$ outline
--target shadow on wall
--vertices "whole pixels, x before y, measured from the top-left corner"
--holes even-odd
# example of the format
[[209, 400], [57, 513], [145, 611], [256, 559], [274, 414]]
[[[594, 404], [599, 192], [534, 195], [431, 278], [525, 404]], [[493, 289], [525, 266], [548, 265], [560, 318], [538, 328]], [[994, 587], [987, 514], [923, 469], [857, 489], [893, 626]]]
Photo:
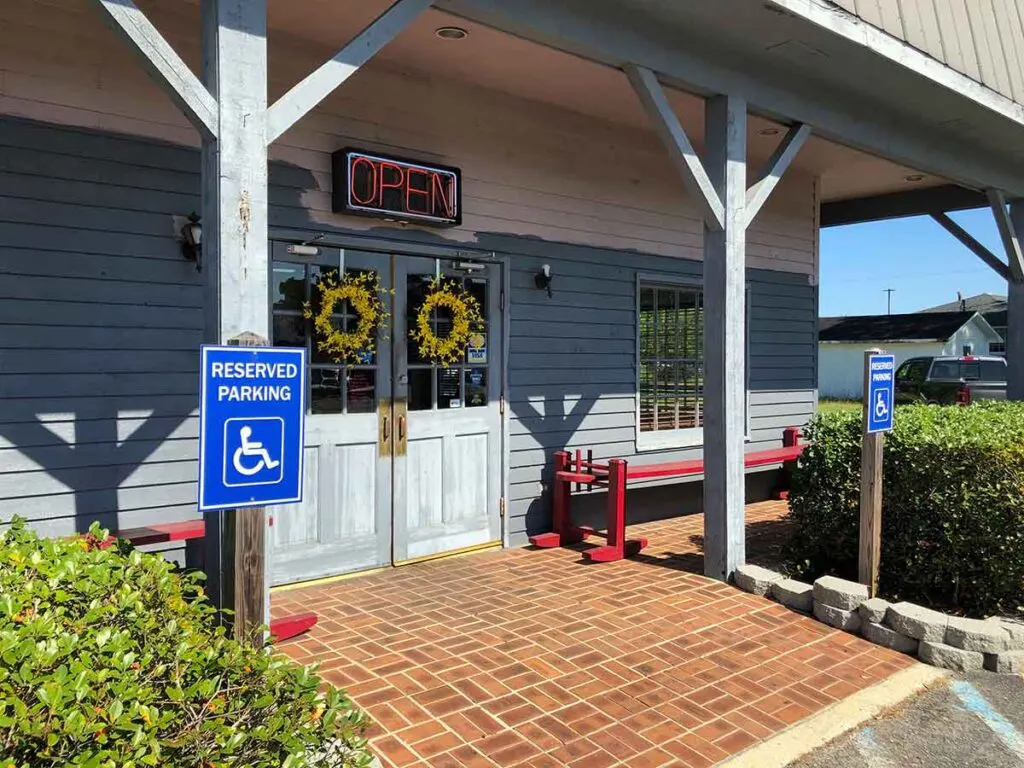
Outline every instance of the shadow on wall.
[[[50, 535], [85, 530], [94, 519], [114, 530], [150, 521], [195, 518], [198, 378], [198, 348], [203, 334], [202, 277], [181, 255], [171, 219], [199, 208], [199, 151], [163, 142], [25, 120], [0, 118], [0, 146], [5, 172], [0, 178], [0, 250], [8, 291], [0, 312], [0, 321], [8, 330], [0, 377], [0, 436], [10, 444], [0, 446], [0, 521], [18, 514], [47, 525]], [[536, 467], [536, 495], [550, 486], [550, 454], [573, 441], [603, 398], [634, 397], [635, 363], [590, 371], [586, 354], [575, 356], [558, 371], [531, 368], [525, 358], [551, 352], [540, 337], [518, 362], [513, 350], [510, 408], [544, 458]], [[344, 234], [430, 245], [459, 245], [432, 231], [386, 227], [355, 231], [312, 220], [301, 197], [319, 184], [309, 169], [274, 161], [270, 167], [270, 227], [311, 233]], [[512, 257], [513, 280], [527, 284], [544, 261], [566, 254], [594, 254], [594, 249], [496, 233], [479, 236], [476, 246]], [[700, 511], [699, 484], [635, 490], [630, 496], [630, 520]], [[511, 307], [518, 328], [540, 322], [554, 328], [571, 309], [556, 292], [553, 303], [530, 304], [531, 293], [513, 296]], [[635, 269], [662, 268], [667, 260], [636, 252], [629, 265], [617, 263], [614, 276], [632, 296]], [[530, 532], [550, 527], [549, 499], [546, 493], [528, 503], [524, 523]], [[813, 389], [813, 379], [785, 386], [766, 373], [759, 379], [752, 374], [751, 389]], [[581, 514], [601, 514], [602, 496], [580, 499]], [[578, 322], [599, 322], [601, 309], [574, 314]], [[678, 458], [678, 452], [643, 457], [650, 462]], [[620, 340], [634, 337], [623, 321]], [[586, 256], [579, 256], [575, 268], [587, 270]], [[339, 135], [338, 148], [349, 140]]]
[[[203, 324], [203, 276], [182, 255], [172, 218], [200, 209], [199, 151], [178, 145], [27, 120], [0, 118], [0, 157], [6, 173], [0, 176], [0, 255], [7, 288], [0, 316], [5, 329], [0, 374], [0, 439], [0, 522], [22, 515], [50, 536], [86, 531], [94, 520], [113, 530], [156, 521], [196, 517], [198, 360]], [[317, 184], [308, 170], [274, 163], [271, 169], [277, 205], [298, 211], [302, 192]]]

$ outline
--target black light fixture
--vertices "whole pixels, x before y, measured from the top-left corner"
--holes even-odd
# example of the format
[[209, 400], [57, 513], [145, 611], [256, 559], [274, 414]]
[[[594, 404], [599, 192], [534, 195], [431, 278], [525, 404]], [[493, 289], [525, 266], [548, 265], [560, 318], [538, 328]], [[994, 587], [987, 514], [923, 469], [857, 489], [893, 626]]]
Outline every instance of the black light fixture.
[[203, 232], [200, 216], [193, 212], [187, 217], [187, 221], [181, 229], [182, 247], [182, 253], [185, 259], [196, 263], [197, 271], [201, 271], [202, 236]]
[[551, 286], [553, 278], [551, 272], [551, 268], [549, 264], [544, 264], [534, 277], [535, 285], [539, 290], [546, 290], [548, 296], [550, 299], [553, 295]]

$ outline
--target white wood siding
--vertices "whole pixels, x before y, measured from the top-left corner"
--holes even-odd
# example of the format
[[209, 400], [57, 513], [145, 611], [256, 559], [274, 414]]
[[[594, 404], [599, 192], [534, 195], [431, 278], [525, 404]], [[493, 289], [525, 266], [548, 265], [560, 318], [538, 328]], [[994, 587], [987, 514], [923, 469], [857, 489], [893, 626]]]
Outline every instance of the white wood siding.
[[833, 0], [834, 4], [915, 47], [963, 74], [1020, 103], [1024, 103], [1024, 0]]

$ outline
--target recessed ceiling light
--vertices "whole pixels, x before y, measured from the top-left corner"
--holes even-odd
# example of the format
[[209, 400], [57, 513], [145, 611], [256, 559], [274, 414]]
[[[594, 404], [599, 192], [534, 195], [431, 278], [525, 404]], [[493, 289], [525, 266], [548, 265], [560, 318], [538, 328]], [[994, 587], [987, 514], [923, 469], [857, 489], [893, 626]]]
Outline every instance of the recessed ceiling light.
[[461, 40], [467, 38], [469, 33], [466, 29], [454, 26], [444, 26], [435, 30], [435, 36], [444, 40]]
[[912, 174], [904, 177], [904, 180], [908, 182], [921, 182], [926, 177], [922, 174]]

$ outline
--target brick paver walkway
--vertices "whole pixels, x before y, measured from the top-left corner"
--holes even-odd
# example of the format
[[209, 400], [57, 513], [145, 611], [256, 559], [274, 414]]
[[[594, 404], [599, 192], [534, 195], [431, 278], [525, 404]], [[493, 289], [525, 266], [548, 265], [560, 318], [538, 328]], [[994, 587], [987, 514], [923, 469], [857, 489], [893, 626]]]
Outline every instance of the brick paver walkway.
[[[797, 615], [773, 603], [703, 577], [698, 541], [703, 519], [695, 516], [634, 527], [651, 541], [639, 558], [617, 563], [584, 565], [576, 551], [514, 549], [422, 564], [274, 595], [274, 611], [317, 610], [321, 621], [310, 634], [281, 648], [300, 662], [320, 662], [323, 676], [345, 689], [376, 721], [372, 744], [387, 766], [520, 766], [538, 768], [629, 766], [708, 766], [738, 752], [841, 699], [912, 664], [912, 660]], [[748, 507], [748, 545], [755, 560], [771, 559], [786, 508], [778, 502]]]

